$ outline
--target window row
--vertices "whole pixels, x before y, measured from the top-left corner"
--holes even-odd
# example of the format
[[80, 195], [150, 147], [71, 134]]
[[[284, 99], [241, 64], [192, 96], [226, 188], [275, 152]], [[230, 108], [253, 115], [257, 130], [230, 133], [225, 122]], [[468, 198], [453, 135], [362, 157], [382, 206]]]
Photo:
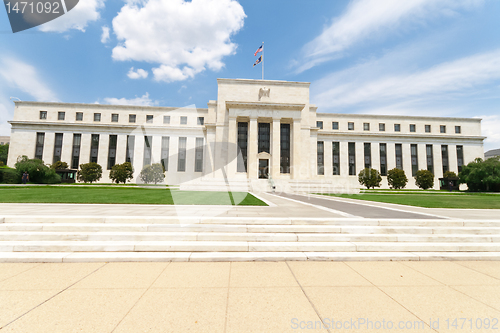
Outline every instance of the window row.
[[[409, 124], [409, 132], [416, 132], [417, 126], [416, 124]], [[386, 131], [386, 123], [379, 123], [379, 131], [383, 132]], [[332, 130], [339, 130], [339, 122], [332, 122]], [[348, 130], [355, 130], [355, 122], [348, 122]], [[363, 123], [363, 131], [370, 131], [370, 123]], [[401, 124], [394, 124], [394, 132], [401, 132]], [[440, 133], [447, 133], [447, 125], [440, 125]], [[425, 133], [431, 133], [431, 125], [424, 125]], [[323, 121], [317, 121], [316, 127], [323, 130]], [[461, 126], [455, 126], [455, 134], [461, 134]]]
[[[177, 172], [186, 172], [186, 155], [187, 137], [178, 137]], [[80, 161], [81, 140], [82, 134], [73, 134], [73, 140], [70, 165], [72, 169], [78, 169]], [[202, 172], [203, 168], [204, 142], [204, 138], [196, 138], [195, 145], [195, 155], [194, 172]], [[109, 135], [109, 139], [107, 159], [107, 169], [110, 170], [116, 164], [117, 146], [117, 135]], [[170, 137], [164, 135], [161, 139], [161, 156], [160, 160], [165, 171], [168, 171], [168, 165], [170, 154]], [[89, 162], [98, 163], [100, 145], [99, 145], [101, 134], [91, 134], [90, 155]], [[152, 136], [144, 136], [143, 166], [152, 164]], [[55, 140], [52, 164], [61, 160], [62, 147], [63, 143], [63, 133], [55, 133]], [[136, 146], [135, 141], [136, 136], [128, 135], [126, 147], [126, 157], [125, 161], [134, 164], [134, 151]], [[37, 133], [35, 152], [35, 158], [40, 159], [43, 157], [45, 133]]]
[[[101, 113], [93, 113], [93, 122], [101, 122]], [[129, 123], [137, 123], [137, 114], [129, 114]], [[75, 119], [77, 121], [83, 121], [83, 112], [76, 112]], [[58, 114], [58, 120], [66, 120], [66, 112], [60, 111]], [[119, 122], [119, 114], [111, 114], [111, 122]], [[187, 116], [180, 116], [180, 121], [179, 121], [181, 125], [187, 125]], [[47, 119], [47, 111], [40, 111], [39, 118], [43, 120]], [[153, 123], [154, 115], [146, 115], [146, 123]], [[170, 124], [171, 116], [163, 116], [163, 124]], [[197, 117], [197, 125], [204, 125], [204, 117]]]
[[[348, 142], [348, 174], [352, 176], [356, 175], [356, 142]], [[379, 169], [381, 176], [387, 176], [388, 167], [387, 162], [387, 143], [380, 143], [378, 149], [380, 165]], [[332, 159], [333, 175], [340, 175], [340, 142], [332, 142]], [[324, 175], [324, 141], [317, 141], [317, 171], [318, 175]], [[415, 176], [419, 169], [417, 144], [410, 144], [410, 153], [412, 176]], [[372, 143], [363, 143], [364, 164], [363, 168], [378, 168], [372, 164]], [[433, 145], [426, 145], [426, 166], [420, 166], [420, 168], [425, 168], [434, 174], [434, 166]], [[448, 145], [441, 145], [441, 151], [442, 169], [443, 175], [449, 169]], [[399, 169], [403, 169], [403, 155], [402, 144], [395, 144], [395, 167]], [[463, 145], [457, 145], [456, 150], [458, 173], [462, 170], [464, 160]]]

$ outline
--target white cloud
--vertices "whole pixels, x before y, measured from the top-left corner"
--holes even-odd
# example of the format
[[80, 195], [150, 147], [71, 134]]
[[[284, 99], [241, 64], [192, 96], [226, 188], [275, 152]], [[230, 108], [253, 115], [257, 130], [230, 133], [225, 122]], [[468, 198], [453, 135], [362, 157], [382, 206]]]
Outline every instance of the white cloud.
[[130, 79], [135, 79], [146, 78], [148, 77], [148, 73], [146, 70], [142, 69], [137, 69], [135, 72], [133, 66], [129, 71], [127, 75]]
[[358, 42], [371, 38], [376, 38], [387, 35], [391, 31], [400, 33], [402, 26], [416, 23], [438, 17], [454, 15], [456, 10], [472, 8], [481, 4], [484, 0], [443, 0], [439, 1], [431, 0], [356, 0], [349, 5], [343, 15], [333, 21], [331, 25], [325, 28], [323, 32], [303, 47], [303, 59], [299, 62], [303, 65], [297, 70], [301, 72], [319, 64], [343, 56], [344, 52]]
[[109, 43], [110, 35], [110, 28], [106, 26], [103, 26], [102, 29], [101, 39], [101, 43], [106, 44], [108, 41]]
[[500, 115], [486, 115], [478, 117], [482, 119], [481, 126], [482, 130], [482, 134], [488, 138], [484, 142], [484, 149], [485, 151], [493, 149], [497, 149], [500, 148], [500, 130], [499, 132], [500, 124]]
[[99, 10], [104, 7], [104, 0], [80, 0], [78, 4], [71, 10], [62, 16], [54, 20], [44, 24], [39, 27], [40, 30], [46, 32], [64, 32], [73, 29], [84, 31], [89, 23], [98, 20], [100, 16]]
[[143, 96], [134, 98], [133, 99], [119, 98], [121, 99], [115, 98], [104, 98], [104, 100], [107, 104], [116, 105], [125, 105], [146, 106], [155, 106], [159, 104], [159, 102], [158, 101], [154, 101], [149, 98], [149, 93], [146, 92]]
[[193, 77], [206, 69], [219, 70], [224, 66], [223, 57], [234, 54], [238, 45], [231, 42], [231, 36], [242, 28], [246, 16], [241, 5], [236, 0], [193, 0], [189, 2], [182, 0], [171, 0], [167, 1], [157, 0], [129, 0], [113, 20], [113, 30], [120, 43], [113, 49], [112, 56], [114, 60], [123, 61], [133, 60], [159, 64], [153, 71], [154, 76], [157, 81], [178, 81]]

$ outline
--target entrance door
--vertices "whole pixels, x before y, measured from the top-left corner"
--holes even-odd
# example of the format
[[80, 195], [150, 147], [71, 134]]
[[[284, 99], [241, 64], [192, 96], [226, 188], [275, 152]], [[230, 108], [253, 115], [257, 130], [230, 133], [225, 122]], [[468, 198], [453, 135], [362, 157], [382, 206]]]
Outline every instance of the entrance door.
[[269, 160], [267, 159], [260, 159], [259, 162], [259, 179], [268, 179], [269, 175]]

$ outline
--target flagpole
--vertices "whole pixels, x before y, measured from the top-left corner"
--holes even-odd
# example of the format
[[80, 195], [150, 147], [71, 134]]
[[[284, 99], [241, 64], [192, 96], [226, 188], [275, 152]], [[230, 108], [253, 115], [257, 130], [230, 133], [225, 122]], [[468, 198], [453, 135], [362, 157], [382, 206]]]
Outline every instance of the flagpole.
[[264, 80], [264, 42], [262, 42], [262, 80]]

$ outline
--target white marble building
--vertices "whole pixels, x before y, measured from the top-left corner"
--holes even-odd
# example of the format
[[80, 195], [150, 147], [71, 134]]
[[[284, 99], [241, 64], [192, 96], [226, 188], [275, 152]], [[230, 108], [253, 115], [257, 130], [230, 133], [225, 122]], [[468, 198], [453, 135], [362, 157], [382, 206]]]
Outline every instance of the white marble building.
[[[264, 80], [218, 79], [218, 99], [209, 101], [207, 109], [191, 108], [149, 107], [16, 101], [8, 163], [12, 167], [20, 154], [43, 159], [48, 165], [60, 159], [74, 168], [83, 163], [95, 161], [103, 167], [103, 182], [110, 182], [108, 170], [116, 163], [133, 162], [136, 177], [145, 164], [162, 162], [166, 170], [166, 183], [173, 184], [215, 184], [217, 180], [255, 184], [268, 184], [267, 175], [271, 177], [276, 186], [285, 188], [296, 183], [322, 184], [332, 188], [358, 188], [357, 175], [362, 168], [371, 167], [381, 171], [382, 175], [392, 168], [402, 168], [409, 179], [407, 188], [415, 188], [413, 174], [420, 169], [431, 169], [438, 180], [447, 169], [458, 173], [461, 166], [484, 154], [480, 118], [456, 118], [318, 113], [316, 107], [309, 100], [309, 83]], [[386, 176], [382, 186], [387, 187]]]

